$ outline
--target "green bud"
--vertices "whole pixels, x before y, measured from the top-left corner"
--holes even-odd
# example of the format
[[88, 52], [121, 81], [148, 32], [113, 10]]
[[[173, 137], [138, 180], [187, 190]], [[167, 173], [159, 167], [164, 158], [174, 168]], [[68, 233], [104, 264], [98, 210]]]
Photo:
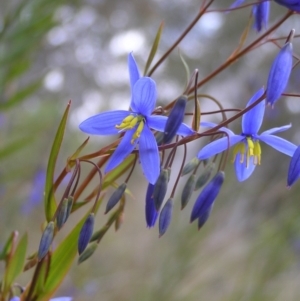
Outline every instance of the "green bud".
[[48, 252], [53, 240], [54, 234], [54, 230], [55, 226], [53, 221], [52, 221], [50, 222], [49, 222], [44, 231], [41, 238], [38, 253], [38, 259], [40, 260], [44, 258], [44, 257]]
[[71, 212], [73, 205], [74, 201], [74, 197], [73, 196], [69, 196], [68, 199], [68, 206], [67, 210], [66, 219], [67, 220]]
[[185, 207], [188, 203], [195, 188], [196, 182], [196, 178], [194, 174], [192, 174], [188, 179], [183, 189], [181, 197], [181, 209], [184, 209]]
[[195, 158], [194, 158], [185, 165], [182, 171], [181, 176], [183, 176], [189, 173], [195, 169], [198, 165], [200, 161], [196, 156]]
[[163, 207], [159, 217], [159, 236], [161, 237], [167, 230], [170, 224], [172, 215], [173, 207], [173, 199], [171, 198], [165, 203], [164, 207]]
[[203, 173], [199, 176], [196, 182], [195, 189], [194, 189], [195, 191], [199, 189], [205, 185], [209, 179], [213, 170], [214, 170], [214, 164], [208, 164], [205, 169]]
[[123, 195], [125, 191], [127, 186], [126, 183], [123, 183], [117, 188], [111, 196], [107, 203], [106, 210], [105, 209], [105, 214], [107, 213], [119, 202]]
[[159, 211], [162, 204], [167, 191], [167, 187], [169, 178], [169, 174], [168, 169], [162, 169], [157, 181], [154, 186], [153, 197], [154, 202], [156, 210]]
[[56, 222], [58, 229], [61, 229], [64, 224], [65, 223], [67, 218], [68, 204], [68, 200], [66, 197], [62, 202], [62, 203], [57, 214], [56, 221]]
[[95, 242], [94, 242], [90, 244], [83, 252], [79, 257], [78, 260], [78, 264], [82, 263], [83, 262], [93, 255], [93, 254], [97, 248], [98, 244]]

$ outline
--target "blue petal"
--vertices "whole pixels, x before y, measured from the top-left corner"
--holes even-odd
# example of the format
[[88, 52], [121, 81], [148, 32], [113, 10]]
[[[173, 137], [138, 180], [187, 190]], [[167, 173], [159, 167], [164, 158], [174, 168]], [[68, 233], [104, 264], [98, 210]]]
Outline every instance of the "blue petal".
[[237, 7], [241, 5], [245, 0], [236, 0], [236, 2], [235, 0], [233, 4], [230, 4], [232, 5], [228, 8], [232, 9]]
[[133, 128], [133, 129], [126, 131], [125, 135], [124, 136], [114, 152], [111, 156], [106, 166], [105, 171], [106, 173], [110, 171], [122, 163], [122, 162], [133, 150], [135, 148], [136, 142], [132, 144], [131, 141], [133, 135], [136, 129], [137, 128]]
[[239, 135], [233, 135], [235, 136], [231, 136], [227, 137], [227, 136], [212, 142], [202, 148], [198, 154], [198, 158], [201, 160], [209, 158], [213, 156], [226, 150], [244, 139], [246, 137]]
[[164, 116], [156, 115], [151, 115], [146, 118], [147, 124], [149, 127], [157, 131], [164, 132], [165, 127], [168, 117]]
[[296, 145], [280, 137], [279, 137], [272, 135], [267, 135], [263, 134], [265, 135], [259, 135], [257, 138], [262, 141], [269, 145], [278, 151], [283, 153], [289, 156], [292, 156], [297, 148]]
[[240, 163], [240, 154], [239, 152], [236, 156], [234, 164], [235, 168], [236, 176], [239, 182], [245, 181], [246, 180], [250, 177], [254, 170], [256, 166], [253, 162], [254, 157], [251, 157], [250, 156], [248, 168], [246, 165], [246, 161], [245, 159], [243, 163]]
[[155, 107], [157, 95], [156, 88], [156, 84], [151, 78], [147, 77], [143, 77], [138, 80], [134, 86], [133, 90], [132, 101], [131, 105], [132, 109], [135, 108], [134, 112], [138, 113], [144, 116], [150, 116]]
[[[131, 52], [128, 56], [128, 64], [130, 80], [131, 91], [131, 95], [133, 95], [133, 89], [135, 84], [140, 78], [140, 74], [138, 68], [138, 67], [132, 53]], [[131, 107], [133, 111], [136, 111], [137, 107], [136, 109], [135, 104], [131, 103]]]
[[[258, 131], [260, 128], [263, 120], [265, 109], [265, 101], [261, 101], [261, 102], [249, 111], [244, 114], [242, 118], [242, 131], [244, 134], [251, 135], [255, 135]], [[248, 102], [246, 107], [250, 106], [252, 104], [261, 97], [264, 93], [264, 89], [262, 88], [256, 92]]]
[[150, 129], [146, 126], [145, 126], [141, 134], [139, 141], [139, 151], [140, 159], [142, 167], [145, 177], [146, 177], [150, 184], [155, 184], [156, 181], [160, 173], [160, 159], [157, 145], [156, 140], [153, 134]]
[[290, 129], [292, 125], [291, 124], [283, 126], [270, 129], [261, 133], [261, 135], [268, 135], [277, 133], [285, 131], [289, 129], [289, 127]]
[[[168, 117], [164, 116], [156, 115], [152, 115], [147, 117], [147, 123], [149, 127], [157, 131], [164, 132], [165, 127]], [[189, 126], [184, 123], [182, 123], [177, 131], [177, 135], [186, 136], [192, 135], [196, 132], [189, 127]]]
[[59, 298], [50, 299], [50, 301], [72, 301], [73, 298], [71, 297], [57, 297]]
[[177, 131], [177, 135], [183, 136], [185, 137], [187, 136], [192, 135], [196, 132], [193, 129], [184, 123], [182, 123]]
[[117, 134], [120, 130], [115, 128], [115, 126], [120, 124], [124, 118], [128, 116], [131, 113], [128, 111], [115, 110], [117, 111], [110, 111], [101, 113], [97, 115], [91, 117], [82, 122], [79, 126], [80, 130], [81, 130], [86, 133], [90, 134], [103, 135], [108, 135]]
[[[217, 126], [218, 124], [210, 122], [200, 122], [200, 127], [206, 127], [213, 128]], [[233, 132], [229, 129], [225, 127], [220, 127], [222, 128], [218, 129], [218, 131], [222, 131], [227, 133], [230, 137], [230, 135], [235, 135], [234, 132]]]

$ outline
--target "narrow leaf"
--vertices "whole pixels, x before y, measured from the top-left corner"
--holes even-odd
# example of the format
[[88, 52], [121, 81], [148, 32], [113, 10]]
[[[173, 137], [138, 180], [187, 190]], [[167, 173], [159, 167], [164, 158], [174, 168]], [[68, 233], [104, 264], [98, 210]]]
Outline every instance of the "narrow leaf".
[[194, 113], [193, 116], [192, 126], [193, 130], [195, 130], [197, 132], [199, 131], [200, 125], [201, 111], [200, 104], [198, 99], [195, 99]]
[[148, 58], [146, 64], [144, 72], [144, 75], [146, 75], [151, 64], [157, 51], [160, 41], [163, 28], [164, 24], [163, 22], [162, 22], [159, 27], [153, 44]]
[[44, 202], [45, 214], [47, 221], [50, 221], [55, 212], [57, 206], [55, 200], [53, 188], [54, 176], [54, 172], [57, 159], [63, 138], [70, 106], [71, 102], [69, 102], [63, 116], [57, 131], [51, 150], [47, 168], [45, 188], [45, 195]]
[[25, 234], [20, 240], [15, 251], [9, 261], [7, 267], [4, 278], [5, 285], [4, 287], [4, 291], [7, 292], [17, 276], [22, 272], [25, 261], [26, 252], [27, 248], [27, 234]]

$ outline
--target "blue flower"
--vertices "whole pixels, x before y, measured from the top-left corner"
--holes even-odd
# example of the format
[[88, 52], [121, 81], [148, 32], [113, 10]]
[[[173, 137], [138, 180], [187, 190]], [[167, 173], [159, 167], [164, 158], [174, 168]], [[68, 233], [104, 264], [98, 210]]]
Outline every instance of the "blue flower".
[[[265, 102], [262, 101], [242, 116], [242, 133], [239, 135], [235, 135], [231, 130], [222, 127], [220, 130], [225, 132], [229, 135], [227, 136], [212, 142], [202, 148], [198, 154], [198, 157], [201, 161], [224, 151], [230, 147], [234, 146], [234, 162], [237, 179], [243, 181], [249, 178], [257, 165], [260, 165], [261, 161], [261, 152], [260, 141], [265, 143], [277, 150], [289, 156], [293, 155], [297, 146], [282, 138], [276, 136], [273, 134], [289, 129], [291, 125], [282, 126], [277, 128], [273, 128], [262, 133], [258, 134], [260, 128], [262, 123], [265, 109]], [[249, 106], [261, 97], [264, 92], [263, 88], [254, 94], [254, 96], [249, 100], [247, 107]], [[214, 127], [216, 124], [204, 122], [203, 121], [202, 126]]]
[[[89, 118], [80, 124], [79, 128], [84, 132], [91, 134], [104, 135], [111, 135], [125, 132], [124, 136], [109, 160], [106, 166], [105, 172], [109, 172], [120, 164], [134, 149], [138, 143], [139, 149], [139, 154], [142, 167], [145, 176], [151, 184], [155, 184], [160, 172], [160, 161], [157, 143], [151, 129], [158, 131], [164, 132], [165, 126], [168, 118], [165, 116], [151, 115], [155, 107], [157, 94], [155, 81], [148, 77], [140, 77], [137, 65], [132, 54], [129, 54], [128, 61], [132, 95], [130, 107], [131, 111], [119, 110], [104, 112]], [[182, 122], [177, 132], [178, 135], [186, 136], [193, 134], [193, 130]]]
[[281, 49], [273, 62], [269, 73], [267, 85], [266, 98], [267, 104], [273, 106], [275, 102], [279, 99], [281, 95], [284, 91], [288, 83], [289, 78], [291, 73], [293, 61], [293, 50], [291, 42], [287, 42]]
[[276, 2], [281, 5], [286, 7], [291, 10], [295, 11], [300, 12], [300, 0], [273, 0]]

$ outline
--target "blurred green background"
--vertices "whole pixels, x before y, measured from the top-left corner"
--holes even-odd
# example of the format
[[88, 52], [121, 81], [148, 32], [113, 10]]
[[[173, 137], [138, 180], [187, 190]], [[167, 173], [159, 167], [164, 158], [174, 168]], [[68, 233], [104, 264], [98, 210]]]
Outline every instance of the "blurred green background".
[[[37, 249], [41, 233], [40, 226], [44, 220], [43, 201], [43, 177], [53, 139], [61, 117], [68, 101], [72, 100], [69, 122], [58, 163], [57, 174], [68, 158], [87, 137], [78, 130], [78, 124], [88, 117], [104, 110], [129, 107], [130, 93], [127, 66], [127, 54], [132, 51], [142, 71], [158, 27], [164, 20], [164, 28], [157, 58], [170, 46], [196, 14], [203, 0], [178, 1], [140, 0], [120, 1], [98, 0], [54, 1], [38, 0], [0, 0], [0, 25], [0, 196], [0, 247], [13, 230], [29, 233], [29, 254]], [[192, 204], [180, 212], [180, 188], [177, 194], [172, 223], [166, 234], [159, 240], [157, 227], [147, 230], [144, 218], [144, 204], [146, 181], [142, 180], [139, 167], [129, 184], [135, 195], [135, 200], [128, 198], [123, 225], [118, 232], [110, 231], [92, 258], [79, 266], [75, 264], [56, 295], [74, 296], [74, 300], [146, 300], [239, 300], [243, 301], [278, 300], [300, 300], [300, 184], [296, 184], [289, 192], [285, 187], [289, 158], [263, 144], [262, 163], [250, 179], [243, 183], [237, 182], [231, 163], [227, 165], [225, 183], [209, 220], [200, 232], [188, 222]], [[250, 15], [250, 8], [226, 14], [214, 12], [204, 16], [179, 46], [180, 52], [192, 69], [199, 68], [199, 79], [203, 78], [224, 61], [237, 44]], [[251, 95], [266, 82], [270, 65], [278, 50], [273, 44], [268, 43], [252, 52], [204, 86], [200, 92], [210, 94], [227, 107], [243, 108]], [[186, 82], [185, 72], [176, 49], [153, 76], [158, 86], [158, 105], [166, 104], [182, 93]], [[278, 102], [273, 110], [268, 107], [262, 130], [290, 123], [294, 126], [281, 136], [299, 145], [299, 119], [300, 107], [298, 98], [285, 97]], [[273, 37], [286, 36], [293, 27], [299, 32], [299, 16], [295, 15], [281, 26]], [[114, 138], [92, 137], [86, 151], [96, 151]], [[300, 68], [294, 68], [288, 89], [289, 93], [299, 91]], [[271, 2], [270, 25], [286, 13], [286, 9]], [[76, 217], [72, 217], [56, 239], [61, 241], [83, 213], [83, 209]], [[189, 158], [194, 157], [205, 140], [189, 145]], [[227, 8], [232, 1], [215, 0], [213, 8]], [[215, 109], [215, 105], [204, 99], [201, 104], [202, 112]], [[30, 271], [19, 277], [19, 283], [24, 286], [32, 275]], [[103, 224], [106, 220], [102, 208], [97, 216], [97, 226]], [[299, 40], [294, 40], [294, 52], [299, 55]], [[235, 122], [231, 129], [240, 132], [240, 122]], [[252, 41], [258, 34], [252, 30], [247, 41]], [[203, 120], [220, 121], [220, 116], [214, 116]], [[192, 105], [188, 105], [187, 110], [192, 110]], [[180, 182], [182, 187], [187, 177]], [[4, 268], [0, 264], [0, 275]], [[173, 181], [177, 172], [173, 172]]]

